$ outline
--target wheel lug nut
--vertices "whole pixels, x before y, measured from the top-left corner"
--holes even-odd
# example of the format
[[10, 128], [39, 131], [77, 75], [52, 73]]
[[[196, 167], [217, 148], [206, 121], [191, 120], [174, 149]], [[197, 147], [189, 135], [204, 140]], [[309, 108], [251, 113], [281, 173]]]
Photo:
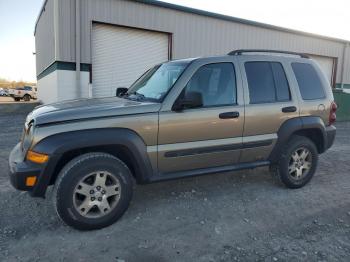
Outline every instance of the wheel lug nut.
[[99, 190], [102, 188], [99, 186], [97, 186], [96, 189]]
[[90, 190], [90, 194], [94, 194], [94, 190]]
[[100, 197], [99, 196], [98, 201], [102, 201], [102, 197]]
[[103, 189], [102, 194], [105, 194], [107, 192], [104, 190]]
[[91, 197], [91, 201], [94, 201], [95, 199], [95, 197]]

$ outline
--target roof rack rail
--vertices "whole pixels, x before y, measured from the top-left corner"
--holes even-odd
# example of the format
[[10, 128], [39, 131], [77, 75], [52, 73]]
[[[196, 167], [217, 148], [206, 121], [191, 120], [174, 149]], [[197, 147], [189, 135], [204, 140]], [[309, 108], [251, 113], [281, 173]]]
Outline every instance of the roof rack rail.
[[309, 56], [307, 54], [294, 52], [286, 51], [261, 49], [238, 49], [240, 50], [235, 50], [228, 53], [228, 55], [241, 55], [244, 53], [274, 53], [287, 54], [300, 56], [302, 58], [309, 58]]

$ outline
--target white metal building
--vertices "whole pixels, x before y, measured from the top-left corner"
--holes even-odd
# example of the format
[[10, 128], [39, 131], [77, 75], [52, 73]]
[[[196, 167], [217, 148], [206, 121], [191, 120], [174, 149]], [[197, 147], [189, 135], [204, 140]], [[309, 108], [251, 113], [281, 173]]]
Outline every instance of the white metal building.
[[274, 49], [306, 53], [318, 61], [333, 87], [350, 88], [350, 50], [349, 41], [311, 34], [208, 12], [152, 0], [45, 0], [35, 27], [36, 55], [36, 64], [39, 99], [44, 103], [82, 97], [92, 97], [113, 96], [117, 87], [128, 86], [146, 70], [155, 64], [172, 59], [225, 54], [236, 49]]

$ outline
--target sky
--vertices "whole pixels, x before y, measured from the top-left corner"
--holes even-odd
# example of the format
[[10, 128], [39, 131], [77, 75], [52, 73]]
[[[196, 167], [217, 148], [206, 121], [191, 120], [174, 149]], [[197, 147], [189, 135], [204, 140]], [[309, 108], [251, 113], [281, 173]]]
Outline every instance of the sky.
[[[233, 0], [163, 0], [167, 2], [227, 15], [303, 31], [323, 35], [350, 40], [350, 0]], [[0, 0], [0, 78], [5, 78], [11, 80], [36, 81], [35, 62], [35, 45], [33, 36], [35, 23], [41, 7], [44, 0]]]

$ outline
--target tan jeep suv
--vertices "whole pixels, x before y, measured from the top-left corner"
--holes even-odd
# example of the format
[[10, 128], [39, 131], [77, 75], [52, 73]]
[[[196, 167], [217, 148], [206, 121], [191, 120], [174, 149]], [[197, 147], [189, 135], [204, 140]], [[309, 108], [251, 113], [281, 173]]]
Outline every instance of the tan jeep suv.
[[266, 166], [270, 166], [279, 176], [286, 187], [299, 188], [307, 184], [315, 173], [319, 154], [325, 152], [333, 143], [336, 131], [334, 126], [336, 109], [330, 84], [316, 63], [303, 54], [263, 50], [238, 50], [223, 56], [178, 60], [156, 65], [139, 78], [129, 89], [117, 88], [117, 97], [75, 100], [40, 106], [27, 116], [21, 141], [11, 152], [9, 161], [11, 182], [16, 189], [29, 191], [33, 197], [44, 197], [48, 186], [54, 185], [54, 201], [58, 215], [67, 224], [81, 230], [102, 228], [115, 222], [126, 210], [132, 197], [133, 183], [143, 184], [157, 181]]

